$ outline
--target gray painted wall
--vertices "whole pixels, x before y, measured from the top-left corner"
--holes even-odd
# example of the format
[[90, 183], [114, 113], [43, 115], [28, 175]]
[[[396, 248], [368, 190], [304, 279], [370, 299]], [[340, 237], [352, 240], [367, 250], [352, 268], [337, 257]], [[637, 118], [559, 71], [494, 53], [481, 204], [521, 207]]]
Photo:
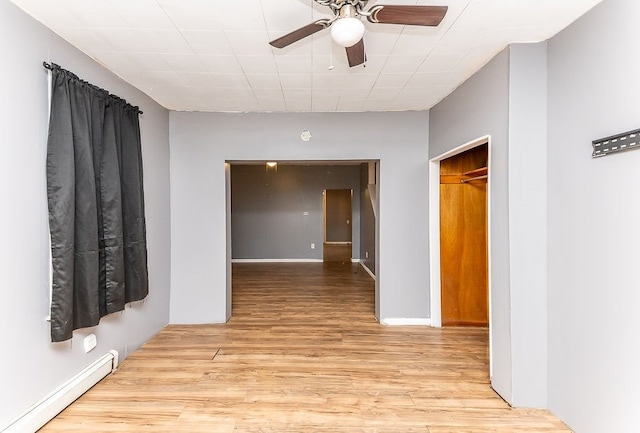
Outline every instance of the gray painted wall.
[[490, 274], [491, 296], [492, 301], [491, 320], [493, 376], [492, 381], [494, 388], [508, 401], [512, 401], [511, 352], [511, 336], [509, 250], [509, 213], [508, 190], [509, 173], [508, 169], [509, 151], [509, 49], [499, 54], [487, 65], [431, 110], [430, 115], [430, 144], [429, 157], [433, 158], [470, 141], [486, 135], [491, 135], [489, 158], [491, 182], [490, 196], [491, 206], [489, 211], [491, 216], [490, 235], [491, 239]]
[[[360, 248], [360, 169], [358, 165], [299, 165], [279, 164], [277, 168], [267, 169], [264, 164], [258, 165], [231, 164], [232, 211], [232, 250], [234, 259], [323, 259], [323, 190], [328, 189], [350, 189], [354, 191], [352, 205], [353, 210], [352, 225], [353, 258], [358, 260]], [[315, 249], [310, 249], [311, 243], [315, 244]]]
[[360, 171], [360, 183], [361, 187], [360, 196], [360, 259], [374, 275], [376, 271], [375, 264], [375, 252], [376, 248], [375, 239], [375, 217], [368, 186], [369, 178], [369, 171], [368, 164], [361, 164]]
[[546, 377], [547, 337], [546, 312], [546, 97], [546, 48], [544, 44], [516, 44], [504, 51], [431, 111], [430, 156], [436, 157], [449, 150], [486, 135], [491, 135], [489, 155], [491, 335], [492, 339], [492, 385], [505, 399], [516, 407], [547, 407]]
[[533, 44], [515, 44], [510, 47], [509, 118], [508, 176], [510, 280], [511, 320], [512, 402], [517, 407], [547, 407], [547, 175], [547, 43]]
[[640, 431], [640, 415], [637, 396], [640, 388], [639, 349], [640, 321], [640, 274], [638, 270], [638, 246], [640, 242], [640, 193], [640, 150], [594, 159], [590, 157], [592, 140], [639, 128], [638, 103], [640, 99], [640, 61], [636, 54], [640, 48], [640, 39], [632, 18], [640, 17], [640, 2], [625, 0], [606, 0], [549, 42], [548, 226], [549, 408], [579, 433]]
[[[0, 214], [0, 236], [4, 246], [0, 251], [0, 295], [4, 301], [0, 305], [0, 326], [3, 351], [0, 368], [0, 430], [15, 417], [111, 349], [117, 349], [122, 358], [135, 350], [168, 323], [169, 315], [169, 284], [170, 256], [168, 112], [72, 47], [7, 1], [0, 1], [0, 52], [4, 60], [0, 73], [1, 102], [0, 111], [0, 192], [4, 205]], [[98, 327], [76, 331], [71, 342], [50, 344], [49, 325], [44, 319], [49, 313], [49, 266], [46, 185], [45, 172], [48, 108], [47, 72], [42, 66], [42, 61], [53, 61], [71, 70], [83, 78], [111, 91], [141, 107], [145, 114], [141, 116], [150, 284], [150, 294], [145, 301], [127, 307], [125, 311], [105, 317]], [[83, 350], [82, 338], [90, 332], [97, 334], [98, 347], [86, 355]]]
[[[171, 146], [172, 266], [171, 319], [172, 323], [193, 323], [224, 322], [229, 298], [225, 289], [227, 283], [225, 191], [225, 161], [274, 160], [283, 161], [380, 160], [379, 211], [379, 236], [377, 262], [377, 285], [381, 318], [429, 318], [429, 283], [428, 264], [427, 160], [429, 116], [428, 112], [382, 113], [236, 114], [212, 113], [183, 113], [171, 112], [170, 116]], [[313, 133], [312, 141], [305, 143], [300, 138], [300, 132], [307, 129]]]

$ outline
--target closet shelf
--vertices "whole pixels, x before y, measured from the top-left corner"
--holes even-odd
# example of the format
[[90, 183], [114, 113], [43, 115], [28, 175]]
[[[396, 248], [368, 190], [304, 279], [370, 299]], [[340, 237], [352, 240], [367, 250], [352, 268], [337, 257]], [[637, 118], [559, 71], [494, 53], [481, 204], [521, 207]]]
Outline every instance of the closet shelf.
[[462, 184], [472, 182], [479, 180], [484, 180], [485, 183], [488, 176], [488, 171], [487, 167], [483, 167], [476, 169], [472, 170], [459, 174], [441, 174], [440, 179], [440, 184]]
[[483, 176], [488, 174], [488, 168], [486, 167], [481, 167], [476, 169], [462, 173], [462, 176], [474, 177], [479, 176]]

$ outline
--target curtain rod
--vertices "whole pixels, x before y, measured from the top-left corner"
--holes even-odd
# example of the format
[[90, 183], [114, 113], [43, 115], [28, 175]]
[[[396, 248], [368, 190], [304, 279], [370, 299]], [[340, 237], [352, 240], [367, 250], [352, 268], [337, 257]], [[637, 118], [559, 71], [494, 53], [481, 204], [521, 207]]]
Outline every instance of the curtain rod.
[[[53, 71], [54, 67], [54, 64], [50, 63], [47, 63], [46, 61], [44, 62], [43, 63], [43, 67], [48, 70]], [[137, 109], [138, 114], [143, 114], [143, 110], [142, 112], [137, 106], [131, 106], [136, 109]], [[109, 94], [109, 95], [119, 99], [122, 99], [114, 95], [113, 95], [105, 90], [105, 92]], [[126, 103], [130, 105], [132, 104]], [[64, 68], [59, 68], [62, 69]]]

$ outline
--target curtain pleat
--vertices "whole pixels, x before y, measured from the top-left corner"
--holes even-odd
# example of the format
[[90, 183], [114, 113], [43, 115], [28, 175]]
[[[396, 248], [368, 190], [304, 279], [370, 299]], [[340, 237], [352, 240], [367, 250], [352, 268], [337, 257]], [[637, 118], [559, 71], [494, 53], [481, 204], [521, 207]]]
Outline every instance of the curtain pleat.
[[97, 325], [102, 316], [123, 310], [125, 303], [144, 298], [148, 292], [141, 150], [137, 109], [123, 101], [79, 79], [71, 73], [54, 65], [53, 71], [51, 109], [47, 156], [47, 184], [52, 254], [53, 279], [51, 313], [51, 337], [53, 342], [71, 339], [73, 329]]
[[120, 173], [123, 196], [122, 201], [124, 220], [123, 230], [124, 242], [124, 253], [125, 261], [128, 265], [125, 274], [125, 302], [131, 302], [140, 300], [146, 297], [148, 293], [148, 282], [145, 215], [144, 205], [142, 161], [140, 132], [138, 115], [135, 111], [125, 108], [122, 118], [121, 131], [122, 143], [136, 143], [136, 145], [125, 146], [121, 144], [120, 151], [120, 159], [122, 169]]

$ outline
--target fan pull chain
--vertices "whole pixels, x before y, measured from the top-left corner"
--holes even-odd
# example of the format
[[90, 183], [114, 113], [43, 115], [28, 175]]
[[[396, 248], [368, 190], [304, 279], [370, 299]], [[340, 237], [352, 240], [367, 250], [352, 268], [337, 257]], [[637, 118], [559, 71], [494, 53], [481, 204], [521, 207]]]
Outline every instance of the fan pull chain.
[[330, 44], [330, 60], [328, 68], [330, 71], [334, 69], [333, 60], [333, 42], [331, 39]]

